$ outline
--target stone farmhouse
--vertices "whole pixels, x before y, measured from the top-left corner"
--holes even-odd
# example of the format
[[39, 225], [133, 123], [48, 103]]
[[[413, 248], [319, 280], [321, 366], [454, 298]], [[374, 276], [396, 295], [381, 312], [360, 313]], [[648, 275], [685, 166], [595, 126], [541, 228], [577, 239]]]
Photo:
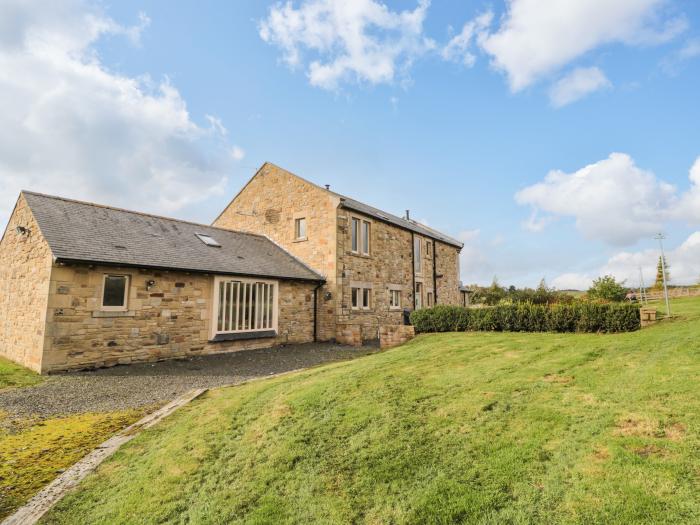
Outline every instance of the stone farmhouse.
[[397, 217], [321, 187], [266, 162], [210, 226], [25, 191], [20, 194], [0, 243], [0, 355], [41, 373], [133, 363], [314, 341], [332, 341], [355, 344], [378, 338], [379, 329], [402, 324], [405, 311], [440, 304], [460, 304], [459, 257], [462, 243], [405, 217]]

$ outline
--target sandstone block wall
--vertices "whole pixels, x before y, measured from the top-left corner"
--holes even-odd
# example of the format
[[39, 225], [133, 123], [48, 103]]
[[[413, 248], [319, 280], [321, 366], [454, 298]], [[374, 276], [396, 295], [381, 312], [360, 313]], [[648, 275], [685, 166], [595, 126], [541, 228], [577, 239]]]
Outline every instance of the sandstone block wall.
[[[335, 338], [335, 311], [332, 301], [324, 298], [329, 292], [333, 298], [335, 291], [336, 263], [335, 218], [339, 199], [331, 193], [271, 164], [265, 164], [233, 200], [213, 224], [218, 227], [264, 234], [326, 278], [326, 285], [319, 290], [319, 340], [329, 340]], [[305, 217], [307, 226], [307, 236], [305, 240], [295, 240], [295, 219]]]
[[336, 342], [340, 344], [359, 347], [362, 346], [363, 341], [362, 334], [362, 330], [360, 324], [338, 324], [336, 332]]
[[[49, 247], [42, 235], [24, 197], [20, 196], [0, 244], [0, 355], [40, 373], [42, 365], [42, 355], [52, 257]], [[18, 235], [15, 229], [19, 226], [29, 229], [26, 235]]]
[[409, 341], [415, 337], [415, 329], [413, 326], [399, 325], [382, 325], [379, 330], [380, 338], [380, 348], [385, 349], [401, 345]]
[[[277, 337], [223, 342], [210, 342], [213, 276], [180, 272], [142, 270], [125, 268], [75, 266], [54, 266], [48, 292], [47, 324], [42, 372], [107, 366], [265, 347], [286, 343], [302, 343], [313, 341], [313, 283], [279, 281], [279, 317]], [[103, 312], [100, 308], [103, 276], [106, 272], [130, 276], [128, 312]], [[147, 286], [147, 281], [155, 281], [154, 286]]]

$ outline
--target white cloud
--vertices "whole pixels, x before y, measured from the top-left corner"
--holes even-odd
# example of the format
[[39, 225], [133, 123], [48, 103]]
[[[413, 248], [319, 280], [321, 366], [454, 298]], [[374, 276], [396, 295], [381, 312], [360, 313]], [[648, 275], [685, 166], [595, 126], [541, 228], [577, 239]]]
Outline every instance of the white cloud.
[[230, 150], [231, 156], [235, 161], [239, 161], [243, 159], [245, 156], [245, 151], [240, 147], [236, 145], [233, 145]]
[[492, 65], [507, 75], [511, 89], [515, 92], [556, 71], [590, 51], [607, 44], [618, 43], [629, 45], [653, 45], [668, 41], [686, 29], [686, 19], [664, 16], [664, 7], [668, 4], [668, 0], [509, 0], [507, 11], [496, 31], [478, 38], [481, 48], [490, 55]]
[[285, 62], [292, 67], [304, 67], [312, 85], [333, 90], [344, 82], [390, 83], [405, 73], [414, 59], [434, 47], [434, 43], [423, 35], [423, 24], [429, 5], [429, 0], [419, 0], [416, 9], [398, 12], [390, 10], [384, 3], [376, 0], [303, 0], [297, 8], [291, 1], [279, 3], [270, 8], [267, 18], [260, 23], [259, 32], [262, 39], [281, 48]]
[[441, 56], [446, 60], [460, 62], [467, 67], [472, 67], [476, 61], [476, 57], [472, 51], [473, 41], [481, 35], [491, 25], [493, 17], [493, 12], [489, 11], [480, 15], [471, 21], [467, 22], [460, 33], [454, 36], [441, 51]]
[[698, 157], [691, 168], [689, 174], [691, 185], [690, 189], [682, 195], [680, 202], [675, 211], [676, 218], [687, 221], [691, 223], [700, 223], [700, 157]]
[[193, 121], [180, 94], [167, 80], [155, 85], [146, 78], [136, 79], [109, 71], [98, 57], [93, 45], [102, 37], [116, 35], [136, 42], [149, 21], [143, 14], [135, 27], [122, 27], [97, 8], [78, 0], [51, 2], [14, 0], [3, 2], [0, 29], [0, 98], [4, 103], [0, 114], [0, 222], [4, 222], [20, 189], [25, 188], [162, 213], [168, 213], [222, 191], [230, 160], [224, 138], [225, 129], [219, 120], [211, 116], [208, 127], [201, 127]]
[[612, 85], [603, 72], [598, 67], [591, 67], [589, 68], [577, 68], [556, 82], [552, 87], [550, 91], [550, 100], [553, 106], [559, 108], [581, 99], [589, 94], [602, 89], [608, 88]]
[[629, 245], [642, 238], [651, 236], [661, 230], [663, 222], [672, 216], [672, 210], [677, 201], [674, 187], [656, 178], [653, 173], [640, 169], [629, 155], [614, 152], [608, 158], [587, 166], [571, 174], [556, 170], [547, 174], [544, 181], [525, 188], [516, 194], [515, 199], [520, 205], [531, 205], [534, 210], [548, 213], [553, 216], [574, 217], [577, 227], [586, 238], [600, 240], [615, 245]]
[[[625, 281], [628, 287], [637, 288], [640, 283], [640, 270], [641, 268], [645, 286], [650, 288], [654, 283], [660, 251], [657, 247], [643, 250], [634, 252], [621, 251], [609, 258], [607, 262], [595, 271], [580, 273], [565, 273], [558, 276], [552, 281], [552, 285], [560, 289], [574, 289], [585, 290], [589, 288], [594, 278], [605, 275], [614, 275], [618, 281]], [[664, 251], [669, 265], [669, 271], [670, 283], [676, 285], [688, 285], [697, 283], [700, 279], [700, 231], [695, 231], [682, 244], [674, 249]]]

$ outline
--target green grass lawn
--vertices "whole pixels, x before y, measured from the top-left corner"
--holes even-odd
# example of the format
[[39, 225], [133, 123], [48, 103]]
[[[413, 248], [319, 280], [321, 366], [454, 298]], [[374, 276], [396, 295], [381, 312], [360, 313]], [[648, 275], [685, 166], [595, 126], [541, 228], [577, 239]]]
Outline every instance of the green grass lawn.
[[39, 383], [42, 379], [41, 376], [19, 365], [13, 363], [1, 357], [0, 358], [0, 391], [6, 388], [28, 386]]
[[215, 390], [133, 440], [57, 506], [45, 520], [50, 523], [640, 523], [698, 523], [700, 519], [700, 299], [674, 301], [678, 318], [639, 332], [615, 335], [454, 333], [421, 336], [403, 347], [352, 361], [231, 388]]

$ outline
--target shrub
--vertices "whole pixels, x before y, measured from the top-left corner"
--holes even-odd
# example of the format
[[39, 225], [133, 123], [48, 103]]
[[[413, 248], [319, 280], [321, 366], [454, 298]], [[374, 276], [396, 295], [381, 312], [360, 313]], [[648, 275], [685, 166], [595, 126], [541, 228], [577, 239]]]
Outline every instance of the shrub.
[[627, 290], [624, 286], [624, 281], [619, 283], [612, 275], [607, 275], [594, 280], [592, 285], [587, 292], [588, 297], [595, 300], [621, 302], [625, 300], [627, 292]]
[[541, 332], [618, 332], [633, 331], [640, 328], [640, 315], [638, 306], [630, 304], [611, 303], [607, 304], [579, 302], [572, 304], [541, 305], [528, 303], [502, 304], [493, 307], [471, 308], [442, 305], [412, 312], [410, 319], [417, 332], [478, 331]]

